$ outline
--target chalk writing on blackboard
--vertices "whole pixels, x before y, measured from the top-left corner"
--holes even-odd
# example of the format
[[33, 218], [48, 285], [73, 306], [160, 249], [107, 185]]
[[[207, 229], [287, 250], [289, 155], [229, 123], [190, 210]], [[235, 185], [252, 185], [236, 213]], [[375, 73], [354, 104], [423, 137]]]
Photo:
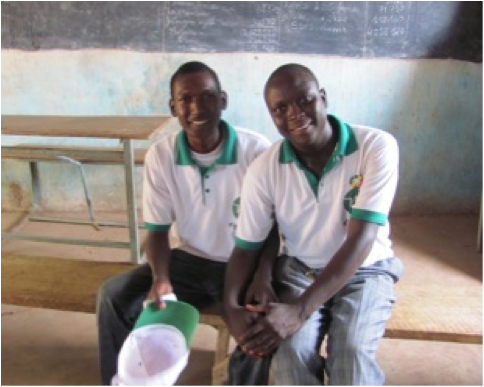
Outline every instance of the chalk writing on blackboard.
[[449, 58], [482, 62], [482, 2], [443, 1], [439, 2], [389, 1], [333, 1], [231, 2], [227, 1], [105, 2], [28, 2], [3, 1], [2, 6], [2, 47], [26, 50], [107, 48], [147, 51], [176, 52], [255, 52], [317, 54], [360, 57], [431, 58]]

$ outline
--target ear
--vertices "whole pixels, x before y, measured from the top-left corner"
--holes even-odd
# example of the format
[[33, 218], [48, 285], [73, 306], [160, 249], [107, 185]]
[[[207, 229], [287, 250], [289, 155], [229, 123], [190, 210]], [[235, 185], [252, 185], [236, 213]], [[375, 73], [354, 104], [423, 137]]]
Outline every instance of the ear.
[[173, 98], [170, 98], [169, 105], [170, 111], [172, 115], [172, 116], [176, 117], [175, 104]]
[[228, 102], [228, 96], [226, 92], [222, 90], [220, 93], [220, 96], [222, 104], [222, 110], [225, 110], [227, 108]]
[[323, 100], [323, 101], [325, 105], [326, 108], [328, 105], [326, 92], [324, 88], [321, 88], [320, 91], [320, 95]]

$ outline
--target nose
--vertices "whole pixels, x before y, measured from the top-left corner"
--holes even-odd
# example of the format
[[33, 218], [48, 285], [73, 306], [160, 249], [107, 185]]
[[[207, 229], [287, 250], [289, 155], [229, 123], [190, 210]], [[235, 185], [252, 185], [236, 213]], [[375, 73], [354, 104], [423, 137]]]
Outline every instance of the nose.
[[204, 110], [204, 106], [203, 99], [199, 97], [194, 97], [191, 102], [190, 107], [192, 113], [197, 113]]
[[305, 114], [304, 112], [299, 105], [300, 104], [294, 103], [293, 103], [289, 105], [287, 111], [287, 115], [288, 119], [293, 120], [297, 120], [302, 118]]

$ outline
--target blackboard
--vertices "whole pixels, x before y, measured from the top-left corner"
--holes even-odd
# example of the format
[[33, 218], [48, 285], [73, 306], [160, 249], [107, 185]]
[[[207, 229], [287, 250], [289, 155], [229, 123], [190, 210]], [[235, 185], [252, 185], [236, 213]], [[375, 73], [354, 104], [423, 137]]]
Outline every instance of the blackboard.
[[418, 58], [450, 58], [482, 63], [482, 2], [426, 2], [400, 1], [378, 2], [325, 1], [317, 2], [217, 2], [204, 1], [130, 2], [25, 2], [2, 1], [1, 15], [2, 47], [26, 50], [107, 48], [163, 52], [254, 52], [320, 54], [369, 58], [374, 57]]

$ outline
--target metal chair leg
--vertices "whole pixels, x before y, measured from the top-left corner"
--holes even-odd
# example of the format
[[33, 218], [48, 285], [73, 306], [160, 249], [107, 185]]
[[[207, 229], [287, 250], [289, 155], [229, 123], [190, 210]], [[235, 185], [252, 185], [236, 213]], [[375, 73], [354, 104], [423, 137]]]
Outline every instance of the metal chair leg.
[[94, 209], [92, 205], [92, 202], [90, 194], [85, 175], [82, 165], [82, 163], [78, 161], [65, 156], [56, 156], [56, 158], [69, 162], [75, 165], [79, 168], [81, 174], [81, 178], [84, 190], [87, 205], [91, 221], [94, 228], [98, 231], [100, 231], [100, 228], [95, 218]]

